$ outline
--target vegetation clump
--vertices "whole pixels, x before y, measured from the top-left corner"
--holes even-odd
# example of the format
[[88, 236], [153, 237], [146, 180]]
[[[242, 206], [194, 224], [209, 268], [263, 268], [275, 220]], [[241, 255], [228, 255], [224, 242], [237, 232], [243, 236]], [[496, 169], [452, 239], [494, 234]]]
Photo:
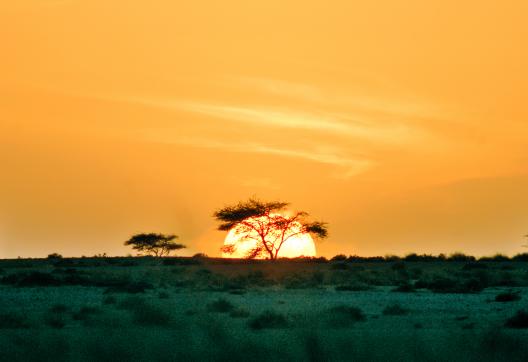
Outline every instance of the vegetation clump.
[[405, 308], [398, 304], [391, 304], [383, 309], [382, 313], [386, 316], [398, 316], [405, 315], [409, 313], [409, 309]]
[[223, 313], [228, 313], [232, 311], [235, 308], [233, 304], [227, 300], [222, 298], [220, 298], [215, 301], [209, 304], [208, 305], [208, 309], [210, 312]]
[[495, 301], [498, 302], [512, 302], [520, 300], [521, 298], [520, 292], [514, 292], [510, 291], [508, 292], [504, 292], [497, 295], [496, 294]]
[[509, 328], [522, 329], [528, 328], [528, 312], [527, 312], [523, 310], [519, 310], [514, 316], [510, 318], [506, 321], [505, 326]]
[[329, 318], [328, 322], [330, 326], [335, 327], [348, 327], [352, 325], [357, 322], [362, 322], [367, 320], [366, 316], [360, 308], [353, 306], [340, 305], [335, 307], [334, 307], [329, 310]]
[[269, 310], [263, 312], [259, 315], [252, 319], [248, 323], [249, 327], [254, 330], [271, 329], [279, 329], [288, 327], [289, 324], [287, 318], [282, 314], [278, 313], [274, 311]]
[[24, 316], [16, 313], [10, 313], [2, 312], [0, 315], [0, 329], [19, 329], [28, 328], [29, 324]]

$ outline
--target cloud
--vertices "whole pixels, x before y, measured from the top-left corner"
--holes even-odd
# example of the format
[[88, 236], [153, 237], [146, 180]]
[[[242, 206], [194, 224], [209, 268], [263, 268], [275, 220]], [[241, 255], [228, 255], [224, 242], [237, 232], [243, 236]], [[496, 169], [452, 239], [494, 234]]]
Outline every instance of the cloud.
[[296, 130], [315, 131], [345, 137], [376, 141], [392, 144], [401, 144], [418, 135], [418, 131], [403, 124], [375, 125], [365, 120], [361, 120], [345, 114], [334, 114], [312, 111], [312, 112], [283, 109], [270, 107], [232, 105], [222, 105], [203, 102], [175, 101], [169, 101], [141, 99], [136, 102], [155, 107], [170, 108], [191, 113], [205, 115], [225, 120], [260, 126], [296, 129]]
[[154, 142], [161, 142], [195, 147], [216, 149], [231, 152], [265, 154], [275, 156], [286, 157], [319, 163], [338, 167], [340, 171], [332, 175], [338, 178], [346, 179], [364, 172], [373, 166], [374, 163], [370, 160], [362, 158], [352, 158], [341, 155], [336, 152], [275, 147], [258, 143], [239, 143], [235, 144], [208, 139], [191, 138], [187, 137], [183, 138], [174, 138], [168, 137], [156, 132], [145, 133], [147, 139]]

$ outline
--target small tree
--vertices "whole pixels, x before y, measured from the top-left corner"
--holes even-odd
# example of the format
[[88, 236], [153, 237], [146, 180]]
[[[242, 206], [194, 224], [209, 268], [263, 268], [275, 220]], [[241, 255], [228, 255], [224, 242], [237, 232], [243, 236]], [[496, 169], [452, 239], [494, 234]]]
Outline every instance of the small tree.
[[[247, 201], [225, 207], [217, 211], [213, 215], [220, 224], [218, 230], [228, 231], [236, 226], [237, 232], [242, 235], [242, 240], [253, 239], [257, 245], [247, 253], [246, 257], [252, 259], [264, 255], [268, 258], [273, 260], [277, 259], [281, 248], [287, 240], [297, 235], [308, 233], [320, 238], [328, 237], [326, 223], [317, 221], [307, 222], [309, 214], [303, 211], [294, 212], [292, 216], [286, 216], [280, 213], [284, 211], [289, 204], [277, 201], [265, 202], [252, 198]], [[237, 245], [231, 244], [223, 247], [222, 252], [232, 254], [236, 251]]]
[[175, 235], [168, 235], [152, 233], [147, 234], [143, 233], [132, 236], [129, 240], [125, 241], [124, 245], [131, 245], [133, 249], [142, 253], [146, 253], [158, 257], [166, 256], [172, 251], [185, 248], [185, 245], [176, 243], [173, 241], [179, 237]]

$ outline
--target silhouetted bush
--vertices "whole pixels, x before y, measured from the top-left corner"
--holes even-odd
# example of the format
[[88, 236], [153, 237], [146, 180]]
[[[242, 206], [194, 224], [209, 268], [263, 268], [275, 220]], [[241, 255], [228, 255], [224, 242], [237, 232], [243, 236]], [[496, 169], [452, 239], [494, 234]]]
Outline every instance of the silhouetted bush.
[[170, 298], [170, 294], [166, 292], [163, 291], [158, 293], [158, 298], [163, 299], [168, 299]]
[[351, 323], [365, 321], [366, 317], [362, 310], [360, 308], [352, 306], [340, 305], [330, 309], [330, 325], [337, 327], [345, 327], [350, 325]]
[[105, 305], [112, 305], [117, 303], [117, 299], [113, 296], [109, 295], [104, 298], [102, 302]]
[[233, 310], [232, 310], [229, 315], [234, 318], [246, 318], [250, 316], [250, 312], [247, 310], [243, 308], [237, 308]]
[[52, 253], [47, 256], [47, 259], [61, 259], [63, 258], [61, 254], [56, 253]]
[[29, 273], [17, 273], [6, 276], [2, 278], [2, 283], [15, 285], [21, 287], [36, 287], [55, 286], [60, 285], [60, 280], [53, 276], [52, 274], [48, 273], [34, 271]]
[[363, 257], [355, 255], [352, 255], [347, 258], [347, 262], [384, 262], [385, 260], [384, 258], [380, 256], [368, 257]]
[[499, 294], [495, 297], [495, 301], [498, 302], [511, 302], [520, 300], [521, 298], [520, 292], [516, 291], [517, 292], [508, 291], [510, 292], [504, 292]]
[[383, 315], [388, 316], [394, 316], [405, 315], [409, 313], [409, 310], [405, 308], [398, 304], [393, 304], [384, 308], [383, 312]]
[[396, 255], [387, 255], [384, 257], [385, 261], [390, 262], [397, 262], [401, 261], [401, 257], [400, 257]]
[[439, 276], [435, 276], [434, 278], [428, 281], [424, 281], [422, 280], [415, 283], [415, 288], [426, 288], [436, 293], [477, 293], [483, 290], [487, 286], [482, 279], [472, 278], [467, 279], [463, 280], [456, 279], [449, 277]]
[[336, 286], [335, 289], [337, 291], [351, 291], [355, 292], [360, 291], [364, 291], [372, 289], [373, 288], [369, 285], [365, 283], [357, 282], [358, 283], [353, 283], [349, 284]]
[[116, 285], [113, 285], [107, 288], [104, 294], [113, 293], [128, 293], [133, 294], [144, 293], [150, 289], [154, 289], [154, 284], [144, 281], [137, 281], [135, 282], [123, 282], [111, 283]]
[[528, 253], [522, 253], [518, 254], [513, 257], [512, 256], [512, 261], [519, 262], [528, 262]]
[[345, 261], [347, 260], [347, 256], [343, 254], [339, 254], [337, 255], [336, 255], [330, 259], [331, 262], [340, 261]]
[[466, 255], [462, 253], [454, 253], [450, 255], [446, 260], [452, 262], [473, 262], [477, 259], [475, 257]]
[[506, 321], [505, 326], [509, 328], [521, 329], [528, 328], [528, 314], [526, 311], [520, 310], [513, 316]]
[[505, 262], [510, 261], [509, 257], [506, 256], [501, 254], [496, 254], [496, 255], [489, 257], [483, 257], [479, 258], [479, 261], [486, 262]]
[[57, 329], [61, 329], [65, 327], [66, 326], [66, 322], [65, 317], [61, 314], [53, 313], [51, 314], [46, 316], [44, 320], [45, 324], [53, 328]]
[[209, 304], [208, 303], [207, 309], [212, 312], [221, 313], [226, 313], [230, 312], [234, 309], [234, 305], [226, 299], [220, 298], [215, 301]]
[[408, 262], [428, 262], [437, 261], [438, 259], [439, 258], [432, 255], [425, 254], [419, 255], [415, 253], [412, 253], [407, 255], [402, 259]]
[[0, 312], [0, 329], [18, 329], [29, 328], [29, 324], [24, 316], [17, 313], [12, 313]]
[[288, 322], [287, 318], [283, 315], [274, 311], [264, 311], [259, 315], [252, 319], [248, 323], [249, 327], [254, 330], [271, 329], [277, 329], [284, 328], [288, 327]]
[[170, 314], [158, 307], [145, 303], [141, 307], [135, 308], [130, 309], [132, 316], [133, 321], [137, 324], [143, 326], [169, 326], [171, 319]]
[[95, 315], [100, 313], [100, 309], [92, 306], [83, 306], [76, 312], [72, 315], [72, 319], [79, 321], [86, 321], [90, 319]]
[[406, 293], [415, 292], [416, 290], [414, 285], [410, 283], [406, 282], [404, 283], [403, 283], [397, 287], [391, 290], [394, 292], [399, 292]]
[[55, 304], [48, 310], [52, 313], [58, 313], [56, 314], [66, 313], [69, 309], [66, 305], [62, 304]]

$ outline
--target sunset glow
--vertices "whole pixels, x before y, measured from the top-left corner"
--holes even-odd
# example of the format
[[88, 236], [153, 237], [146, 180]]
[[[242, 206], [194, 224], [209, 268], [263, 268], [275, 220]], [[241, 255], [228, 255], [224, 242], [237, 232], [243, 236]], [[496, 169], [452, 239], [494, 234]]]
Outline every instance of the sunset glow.
[[[300, 232], [300, 223], [296, 222], [292, 224], [286, 235], [287, 239], [281, 247], [277, 257], [295, 258], [303, 256], [308, 257], [312, 257], [316, 256], [316, 250], [314, 242], [311, 236], [307, 233], [296, 234]], [[225, 239], [224, 245], [236, 245], [235, 253], [223, 253], [222, 256], [229, 258], [244, 258], [257, 245], [259, 238], [257, 233], [253, 232], [248, 235], [242, 232], [243, 228], [239, 226], [230, 230]], [[271, 232], [267, 239], [280, 238], [280, 234]], [[256, 258], [265, 259], [270, 257], [264, 253]], [[256, 223], [255, 218], [246, 220], [250, 223]]]
[[181, 254], [219, 256], [225, 234], [216, 230], [210, 213], [221, 205], [254, 196], [267, 200], [286, 200], [322, 218], [331, 225], [331, 236], [317, 247], [318, 256], [330, 257], [338, 253], [365, 255], [465, 252], [476, 255], [525, 252], [523, 236], [528, 233], [528, 89], [528, 1], [383, 0], [377, 1], [227, 0], [223, 1], [115, 0], [9, 0], [0, 3], [1, 56], [0, 65], [0, 257], [43, 256], [55, 251], [67, 256], [129, 253], [120, 242], [139, 232], [177, 233], [188, 247]]

